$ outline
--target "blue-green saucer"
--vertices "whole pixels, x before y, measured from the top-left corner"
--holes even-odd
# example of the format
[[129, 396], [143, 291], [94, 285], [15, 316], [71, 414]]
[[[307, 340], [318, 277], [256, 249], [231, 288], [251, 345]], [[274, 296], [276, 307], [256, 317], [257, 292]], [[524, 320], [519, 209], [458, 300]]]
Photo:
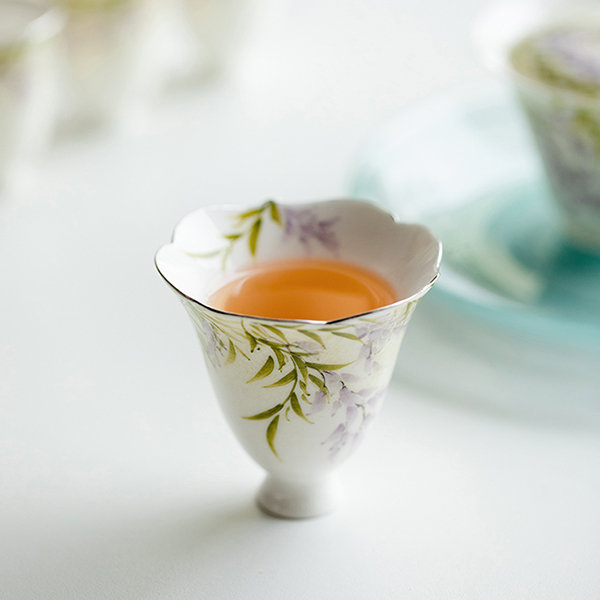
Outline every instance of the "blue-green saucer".
[[444, 258], [441, 276], [432, 295], [471, 315], [523, 333], [550, 338], [562, 342], [600, 346], [600, 256], [585, 253], [570, 246], [563, 236], [542, 172], [525, 124], [513, 99], [499, 86], [488, 84], [455, 91], [407, 112], [387, 125], [362, 149], [353, 172], [351, 192], [354, 196], [373, 200], [390, 208], [404, 220], [422, 222], [430, 226], [444, 243]]

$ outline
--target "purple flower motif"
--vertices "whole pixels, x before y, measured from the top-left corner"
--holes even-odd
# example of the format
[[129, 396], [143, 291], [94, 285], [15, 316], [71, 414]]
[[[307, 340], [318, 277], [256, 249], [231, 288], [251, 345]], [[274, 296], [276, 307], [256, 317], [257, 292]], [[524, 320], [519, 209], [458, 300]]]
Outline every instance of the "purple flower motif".
[[385, 394], [385, 388], [366, 388], [356, 392], [343, 385], [333, 406], [332, 417], [340, 408], [345, 407], [345, 418], [322, 444], [328, 445], [330, 458], [335, 458], [342, 449], [346, 448], [349, 454], [356, 447], [361, 440], [368, 426], [373, 419]]
[[596, 84], [600, 82], [600, 69], [594, 53], [589, 49], [598, 47], [597, 38], [592, 31], [586, 31], [582, 29], [572, 30], [568, 28], [562, 28], [552, 32], [537, 40], [538, 54], [544, 57], [546, 62], [552, 61], [568, 77], [576, 81], [588, 82]]
[[288, 207], [284, 209], [285, 235], [295, 237], [308, 249], [312, 241], [316, 241], [330, 251], [334, 251], [338, 249], [339, 244], [335, 236], [334, 225], [338, 218], [324, 219], [319, 219], [316, 212], [312, 209], [296, 209]]
[[352, 428], [355, 424], [360, 415], [359, 414], [359, 408], [355, 405], [349, 405], [346, 409], [346, 418], [345, 423], [347, 428]]
[[307, 415], [313, 415], [323, 411], [322, 410], [327, 406], [327, 398], [324, 392], [319, 391], [314, 394], [312, 401], [312, 404], [309, 409], [305, 411]]
[[[357, 402], [356, 394], [349, 389], [343, 382], [342, 385], [337, 395], [337, 399], [333, 402], [331, 416], [335, 416], [337, 412], [341, 407], [346, 406], [350, 406]], [[360, 401], [360, 398], [357, 399]]]
[[294, 346], [305, 352], [312, 353], [310, 354], [315, 354], [320, 350], [320, 345], [316, 342], [308, 340], [300, 340], [302, 341], [294, 342]]
[[354, 374], [346, 372], [340, 374], [340, 379], [346, 384], [350, 384], [359, 381], [359, 377]]
[[221, 339], [219, 338], [211, 324], [205, 320], [202, 320], [197, 323], [198, 332], [201, 339], [204, 352], [209, 361], [216, 367], [220, 367], [222, 363], [222, 354], [224, 345]]
[[322, 371], [325, 379], [325, 384], [330, 391], [335, 387], [342, 384], [342, 378], [340, 374], [334, 371]]
[[341, 405], [348, 406], [353, 405], [357, 401], [356, 397], [358, 394], [352, 391], [344, 385], [340, 391], [339, 396], [339, 401]]
[[338, 426], [322, 444], [329, 444], [329, 453], [331, 459], [336, 456], [342, 448], [346, 445], [349, 440], [350, 435], [346, 428], [345, 424], [341, 423]]
[[359, 353], [359, 360], [364, 360], [365, 370], [368, 375], [371, 375], [373, 371], [379, 370], [379, 364], [374, 358], [376, 353], [372, 344], [370, 343], [365, 343], [362, 347]]
[[363, 361], [365, 369], [368, 375], [379, 368], [379, 363], [375, 360], [377, 356], [390, 341], [395, 336], [401, 332], [404, 328], [404, 321], [397, 319], [390, 319], [374, 323], [365, 323], [356, 327], [356, 335], [364, 342], [359, 352], [359, 360]]
[[379, 388], [379, 389], [372, 391], [369, 396], [366, 403], [369, 408], [369, 412], [365, 418], [365, 421], [372, 419], [374, 414], [378, 411], [381, 404], [385, 396], [386, 389]]

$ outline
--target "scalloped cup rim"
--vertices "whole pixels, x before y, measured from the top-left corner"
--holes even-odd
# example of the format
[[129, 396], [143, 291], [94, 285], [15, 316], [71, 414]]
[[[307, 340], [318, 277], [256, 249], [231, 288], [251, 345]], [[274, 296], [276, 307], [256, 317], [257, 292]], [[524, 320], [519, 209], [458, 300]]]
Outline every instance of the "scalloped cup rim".
[[154, 265], [160, 275], [170, 288], [187, 300], [207, 310], [217, 314], [239, 318], [280, 323], [326, 325], [336, 324], [358, 318], [367, 316], [401, 306], [419, 299], [425, 295], [438, 279], [440, 274], [439, 270], [442, 258], [442, 242], [423, 224], [403, 222], [394, 214], [371, 202], [355, 199], [336, 198], [334, 199], [293, 203], [277, 202], [278, 206], [297, 208], [306, 208], [324, 204], [343, 203], [370, 208], [388, 217], [398, 226], [413, 230], [419, 230], [428, 236], [431, 243], [437, 247], [436, 257], [433, 266], [434, 274], [432, 278], [416, 292], [395, 302], [367, 311], [346, 316], [338, 319], [328, 320], [297, 319], [268, 317], [244, 314], [221, 310], [195, 298], [186, 293], [173, 283], [163, 271], [159, 264], [159, 254], [166, 248], [176, 245], [177, 234], [184, 222], [193, 216], [214, 210], [235, 212], [245, 210], [254, 205], [248, 204], [211, 204], [191, 211], [182, 217], [173, 228], [170, 242], [161, 246], [154, 255]]

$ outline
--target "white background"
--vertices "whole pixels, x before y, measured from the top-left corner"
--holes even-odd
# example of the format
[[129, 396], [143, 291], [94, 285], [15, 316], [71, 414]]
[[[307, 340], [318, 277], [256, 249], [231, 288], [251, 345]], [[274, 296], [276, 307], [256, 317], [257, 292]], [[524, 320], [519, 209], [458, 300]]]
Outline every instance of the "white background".
[[9, 599], [390, 598], [493, 598], [594, 599], [600, 597], [600, 360], [588, 352], [526, 338], [468, 321], [429, 297], [420, 305], [401, 350], [397, 372], [382, 412], [361, 449], [342, 469], [347, 498], [335, 515], [296, 523], [262, 516], [252, 501], [263, 472], [244, 454], [224, 422], [207, 381], [200, 349], [186, 315], [153, 268], [153, 255], [182, 215], [202, 204], [220, 202], [254, 203], [270, 196], [291, 201], [344, 195], [353, 160], [365, 140], [399, 110], [452, 86], [484, 77], [469, 47], [469, 22], [484, 4], [476, 0], [346, 0], [272, 0], [259, 10], [235, 74], [209, 86], [165, 97], [143, 129], [64, 141], [52, 150], [34, 192], [0, 204], [0, 270], [2, 278], [0, 321], [0, 597]]

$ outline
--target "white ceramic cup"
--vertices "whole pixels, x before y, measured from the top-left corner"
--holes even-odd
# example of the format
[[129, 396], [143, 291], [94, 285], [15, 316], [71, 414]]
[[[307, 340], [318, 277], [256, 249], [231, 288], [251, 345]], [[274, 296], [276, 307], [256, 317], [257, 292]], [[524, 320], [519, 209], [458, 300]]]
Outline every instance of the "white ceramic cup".
[[551, 6], [531, 4], [499, 4], [490, 9], [475, 23], [475, 39], [485, 63], [495, 71], [506, 75], [513, 86], [530, 126], [566, 236], [575, 246], [600, 253], [600, 83], [596, 97], [535, 78], [517, 67], [512, 59], [513, 51], [518, 44], [535, 33], [554, 29], [560, 25], [581, 29], [594, 27], [600, 32], [600, 8], [596, 3], [576, 3]]
[[[258, 494], [258, 504], [269, 514], [291, 518], [316, 516], [333, 510], [337, 500], [335, 469], [356, 449], [384, 399], [405, 328], [416, 305], [437, 279], [442, 245], [425, 227], [398, 223], [388, 213], [368, 203], [351, 200], [341, 200], [289, 205], [267, 202], [260, 206], [203, 208], [185, 217], [174, 231], [173, 242], [159, 249], [155, 260], [159, 272], [181, 299], [200, 337], [212, 383], [227, 420], [245, 450], [269, 473]], [[398, 301], [374, 310], [334, 321], [317, 321], [260, 318], [224, 312], [211, 306], [208, 300], [213, 290], [239, 269], [267, 261], [299, 258], [316, 258], [349, 262], [376, 272], [393, 285]]]
[[30, 2], [11, 0], [0, 0], [0, 190], [10, 193], [20, 190], [31, 182], [36, 164], [46, 150], [54, 129], [59, 99], [58, 70], [56, 40], [64, 21], [58, 11], [44, 8]]

